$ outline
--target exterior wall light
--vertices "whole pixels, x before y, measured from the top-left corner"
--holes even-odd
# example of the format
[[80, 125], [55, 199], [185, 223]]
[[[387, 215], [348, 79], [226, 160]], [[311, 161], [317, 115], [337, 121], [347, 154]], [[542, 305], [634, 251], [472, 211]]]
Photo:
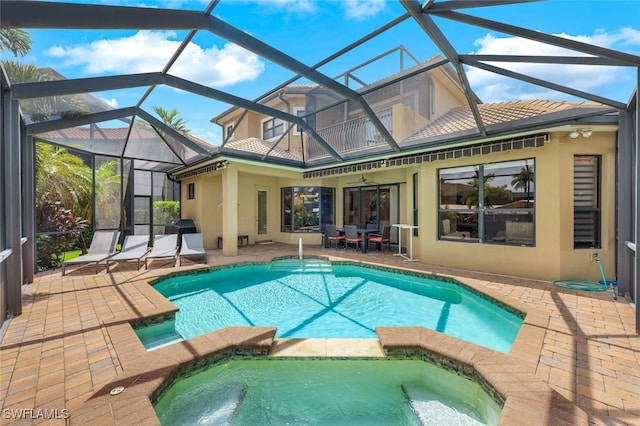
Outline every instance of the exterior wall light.
[[590, 129], [577, 129], [570, 132], [568, 136], [573, 139], [578, 138], [581, 134], [584, 138], [588, 138], [592, 135], [593, 131]]

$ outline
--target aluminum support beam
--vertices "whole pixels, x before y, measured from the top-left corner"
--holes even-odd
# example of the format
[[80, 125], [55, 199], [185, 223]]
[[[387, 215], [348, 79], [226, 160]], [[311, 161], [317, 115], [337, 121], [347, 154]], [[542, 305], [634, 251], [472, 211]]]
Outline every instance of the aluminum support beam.
[[517, 55], [502, 55], [480, 54], [463, 54], [458, 56], [463, 63], [480, 62], [532, 63], [561, 64], [601, 66], [629, 66], [624, 62], [606, 58], [587, 56], [547, 56]]
[[621, 110], [626, 109], [626, 105], [620, 102], [578, 90], [529, 76], [491, 65], [476, 61], [469, 61], [467, 64], [474, 67], [523, 81], [532, 84], [548, 88], [557, 91], [565, 93], [578, 97], [611, 106]]
[[633, 253], [628, 249], [626, 242], [632, 240], [634, 212], [632, 202], [634, 169], [633, 168], [634, 155], [633, 150], [633, 116], [626, 110], [619, 113], [619, 128], [617, 138], [616, 197], [616, 219], [617, 227], [616, 234], [617, 238], [616, 245], [617, 256], [616, 275], [618, 282], [618, 290], [621, 295], [630, 293], [633, 282]]
[[480, 134], [486, 138], [487, 133], [478, 108], [477, 101], [462, 65], [459, 60], [458, 53], [448, 40], [433, 21], [422, 9], [417, 1], [413, 0], [401, 0], [402, 4], [423, 30], [434, 42], [455, 68], [461, 85]]
[[163, 79], [167, 85], [184, 90], [206, 97], [214, 99], [254, 111], [290, 122], [298, 125], [313, 136], [313, 137], [332, 157], [338, 160], [343, 160], [342, 156], [337, 152], [321, 137], [301, 118], [285, 112], [223, 92], [193, 82], [169, 75]]
[[640, 57], [638, 56], [593, 45], [565, 38], [523, 28], [490, 20], [455, 12], [431, 12], [436, 16], [492, 30], [543, 43], [600, 57], [612, 59], [617, 62], [622, 62], [629, 66], [636, 66], [640, 65]]
[[637, 81], [635, 93], [635, 105], [632, 106], [634, 112], [633, 135], [633, 141], [635, 148], [635, 161], [633, 174], [634, 178], [633, 188], [635, 196], [634, 215], [635, 232], [634, 239], [635, 249], [633, 266], [635, 293], [636, 333], [640, 334], [640, 310], [638, 306], [640, 301], [639, 290], [640, 292], [640, 255], [638, 247], [640, 247], [640, 66], [637, 69]]
[[29, 135], [25, 131], [20, 134], [21, 142], [22, 192], [22, 224], [23, 236], [27, 240], [22, 246], [23, 276], [23, 283], [33, 283], [34, 275], [36, 268], [36, 224], [35, 195], [36, 191], [35, 184], [35, 142], [33, 137]]
[[6, 227], [5, 232], [6, 248], [12, 250], [11, 255], [4, 262], [6, 270], [6, 301], [8, 314], [16, 316], [22, 313], [22, 261], [21, 250], [22, 226], [21, 221], [22, 217], [21, 208], [22, 200], [21, 196], [20, 143], [20, 126], [19, 105], [17, 101], [5, 97], [3, 105], [5, 112], [4, 132], [2, 136], [4, 140], [3, 152], [4, 156], [3, 161], [4, 187], [5, 223]]
[[[210, 155], [209, 151], [202, 146], [192, 141], [179, 132], [152, 116], [142, 109], [138, 109], [136, 113], [137, 116], [142, 118], [151, 125], [161, 130], [168, 135], [179, 141], [184, 145], [196, 152], [205, 155]], [[174, 152], [179, 158], [180, 158], [178, 154]]]
[[432, 3], [427, 10], [438, 11], [446, 11], [455, 9], [484, 7], [489, 6], [501, 6], [510, 4], [514, 4], [534, 2], [543, 1], [541, 0], [457, 0], [453, 1], [441, 1], [437, 3]]
[[25, 83], [21, 83], [12, 85], [12, 97], [19, 100], [76, 94], [82, 94], [92, 92], [110, 91], [129, 88], [150, 86], [161, 84], [163, 74], [159, 72], [151, 73], [135, 74], [112, 76], [83, 78]]
[[208, 16], [210, 24], [209, 31], [225, 39], [265, 58], [283, 67], [311, 80], [359, 105], [371, 123], [394, 151], [399, 152], [400, 148], [391, 135], [365, 100], [355, 91], [339, 83], [327, 76], [265, 43], [234, 27], [214, 16]]
[[0, 27], [28, 29], [32, 28], [45, 29], [95, 29], [176, 30], [207, 29], [207, 17], [203, 12], [187, 10], [100, 5], [98, 4], [80, 4], [39, 1], [3, 0], [0, 18]]

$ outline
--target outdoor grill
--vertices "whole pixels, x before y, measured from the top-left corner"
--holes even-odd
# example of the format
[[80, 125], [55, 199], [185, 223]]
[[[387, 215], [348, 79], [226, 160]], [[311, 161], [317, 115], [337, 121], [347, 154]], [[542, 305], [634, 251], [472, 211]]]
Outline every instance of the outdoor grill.
[[165, 234], [178, 234], [178, 248], [180, 248], [182, 239], [182, 234], [193, 233], [198, 233], [194, 221], [191, 219], [184, 219], [180, 218], [174, 220], [165, 226]]

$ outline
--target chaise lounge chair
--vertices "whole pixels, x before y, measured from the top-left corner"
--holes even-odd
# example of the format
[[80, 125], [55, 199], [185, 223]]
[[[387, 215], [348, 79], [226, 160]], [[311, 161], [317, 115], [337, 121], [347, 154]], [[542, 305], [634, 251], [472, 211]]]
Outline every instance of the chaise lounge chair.
[[109, 272], [110, 264], [111, 262], [137, 260], [137, 270], [140, 270], [140, 263], [143, 257], [148, 253], [149, 249], [148, 245], [149, 243], [149, 235], [130, 235], [125, 237], [122, 247], [120, 252], [107, 259], [106, 264], [106, 271]]
[[179, 265], [182, 266], [182, 261], [183, 257], [199, 257], [203, 256], [205, 265], [207, 262], [207, 254], [203, 244], [203, 237], [201, 233], [190, 233], [182, 235], [182, 239], [181, 248], [179, 254]]
[[178, 251], [177, 247], [178, 239], [177, 240], [178, 234], [160, 234], [155, 236], [153, 246], [151, 250], [145, 258], [145, 269], [148, 269], [148, 264], [149, 260], [160, 259], [164, 259], [173, 258], [173, 266], [175, 266]]
[[115, 251], [116, 246], [120, 233], [119, 231], [96, 231], [91, 242], [88, 253], [67, 261], [63, 261], [61, 275], [65, 276], [66, 266], [72, 264], [79, 264], [96, 263], [96, 273], [98, 273], [99, 263], [104, 260], [110, 257]]

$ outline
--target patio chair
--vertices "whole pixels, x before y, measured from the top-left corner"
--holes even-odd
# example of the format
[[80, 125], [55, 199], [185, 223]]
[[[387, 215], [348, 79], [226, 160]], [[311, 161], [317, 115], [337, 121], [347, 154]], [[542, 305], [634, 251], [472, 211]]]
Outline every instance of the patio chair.
[[110, 257], [115, 251], [116, 246], [120, 233], [119, 231], [96, 231], [93, 236], [90, 246], [87, 253], [72, 259], [63, 262], [61, 274], [64, 276], [66, 271], [66, 266], [72, 264], [79, 264], [96, 263], [96, 273], [98, 273], [99, 263], [104, 260]]
[[356, 250], [360, 248], [360, 244], [362, 243], [362, 238], [359, 234], [355, 225], [348, 225], [344, 226], [345, 236], [345, 249], [347, 249], [350, 244], [356, 244]]
[[180, 250], [179, 255], [179, 265], [182, 266], [182, 261], [183, 257], [204, 257], [204, 263], [207, 264], [207, 254], [203, 244], [203, 235], [200, 233], [189, 233], [182, 235], [182, 241]]
[[340, 234], [337, 229], [336, 225], [327, 224], [325, 229], [327, 242], [329, 247], [331, 247], [332, 241], [336, 241], [336, 250], [340, 244], [345, 241], [345, 236]]
[[368, 238], [370, 244], [375, 242], [381, 250], [384, 251], [384, 244], [386, 244], [390, 252], [390, 237], [391, 225], [384, 225], [380, 234], [370, 234]]
[[175, 266], [178, 251], [177, 247], [178, 243], [178, 234], [159, 234], [155, 236], [153, 246], [151, 250], [145, 258], [145, 269], [148, 269], [149, 260], [168, 259], [173, 259], [173, 266]]
[[143, 257], [148, 253], [149, 249], [148, 245], [150, 239], [148, 234], [143, 235], [132, 235], [126, 236], [120, 252], [107, 259], [106, 264], [106, 271], [109, 272], [110, 264], [113, 262], [137, 260], [136, 270], [140, 270], [140, 263]]

